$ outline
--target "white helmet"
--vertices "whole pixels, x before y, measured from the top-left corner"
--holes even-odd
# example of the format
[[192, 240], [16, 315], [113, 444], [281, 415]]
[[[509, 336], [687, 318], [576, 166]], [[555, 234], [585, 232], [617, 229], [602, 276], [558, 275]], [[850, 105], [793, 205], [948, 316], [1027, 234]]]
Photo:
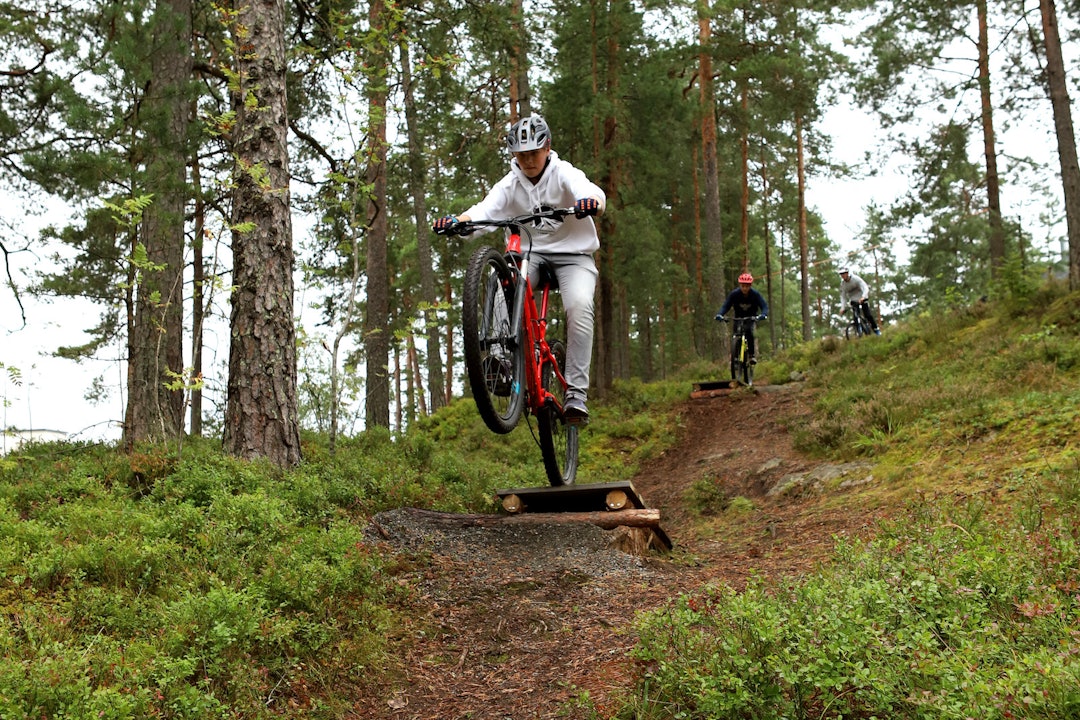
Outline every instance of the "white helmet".
[[846, 267], [842, 267], [838, 270], [838, 274], [842, 275], [847, 274], [849, 274], [849, 269]]
[[551, 133], [546, 121], [539, 115], [535, 114], [524, 118], [513, 124], [506, 138], [507, 145], [510, 152], [525, 152], [540, 149], [549, 146], [551, 139]]

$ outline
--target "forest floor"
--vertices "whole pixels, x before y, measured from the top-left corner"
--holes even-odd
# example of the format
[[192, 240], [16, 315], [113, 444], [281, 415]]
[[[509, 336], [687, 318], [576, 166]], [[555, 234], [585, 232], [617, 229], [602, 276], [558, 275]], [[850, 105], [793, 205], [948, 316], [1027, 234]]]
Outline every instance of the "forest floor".
[[[412, 621], [394, 642], [402, 665], [393, 680], [376, 687], [359, 678], [352, 720], [515, 720], [610, 717], [641, 671], [630, 654], [636, 642], [635, 618], [639, 613], [667, 607], [675, 597], [714, 585], [742, 589], [751, 575], [773, 584], [807, 572], [830, 555], [837, 537], [870, 535], [883, 510], [862, 507], [854, 500], [855, 488], [872, 480], [868, 464], [835, 465], [812, 460], [793, 449], [792, 430], [810, 419], [808, 394], [797, 384], [736, 390], [716, 397], [687, 400], [680, 412], [680, 435], [673, 449], [646, 463], [632, 481], [647, 505], [661, 510], [661, 525], [675, 546], [671, 552], [651, 550], [640, 556], [618, 550], [612, 540], [614, 532], [587, 525], [472, 527], [427, 524], [423, 515], [402, 510], [376, 516], [371, 525], [378, 539], [403, 558], [423, 556], [423, 561], [401, 561], [398, 579], [413, 588], [408, 610]], [[692, 501], [694, 484], [705, 478], [716, 479], [725, 497], [751, 499], [753, 508], [702, 516]], [[843, 483], [823, 483], [822, 478], [840, 476]]]

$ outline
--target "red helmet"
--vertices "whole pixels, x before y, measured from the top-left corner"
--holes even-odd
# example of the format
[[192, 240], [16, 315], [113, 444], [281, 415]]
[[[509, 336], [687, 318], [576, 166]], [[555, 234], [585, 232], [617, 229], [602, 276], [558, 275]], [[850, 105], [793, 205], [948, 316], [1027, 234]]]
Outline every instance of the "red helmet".
[[753, 276], [748, 272], [743, 272], [738, 278], [738, 283], [742, 284], [743, 283], [752, 284], [754, 280]]

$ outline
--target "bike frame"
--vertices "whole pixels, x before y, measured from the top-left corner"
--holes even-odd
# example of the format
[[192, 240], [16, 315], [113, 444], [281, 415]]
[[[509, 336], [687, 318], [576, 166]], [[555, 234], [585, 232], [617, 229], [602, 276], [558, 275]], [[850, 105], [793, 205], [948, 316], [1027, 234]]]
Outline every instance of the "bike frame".
[[733, 342], [738, 340], [740, 347], [739, 357], [737, 359], [741, 362], [745, 362], [747, 350], [747, 326], [751, 326], [755, 321], [751, 318], [733, 318], [733, 325], [732, 334]]
[[852, 320], [851, 325], [853, 325], [857, 337], [867, 336], [873, 333], [868, 319], [863, 314], [861, 305], [851, 302], [850, 307], [852, 311]]
[[548, 313], [551, 289], [551, 283], [542, 279], [540, 283], [540, 302], [538, 308], [529, 278], [531, 251], [522, 253], [521, 234], [519, 227], [512, 226], [507, 238], [506, 253], [508, 264], [517, 269], [517, 290], [514, 296], [514, 306], [511, 325], [518, 334], [517, 341], [521, 347], [532, 352], [525, 352], [526, 400], [530, 413], [534, 415], [545, 406], [553, 405], [562, 414], [562, 408], [556, 397], [542, 386], [541, 371], [545, 362], [550, 362], [559, 383], [565, 388], [567, 383], [547, 341]]
[[[732, 380], [740, 382], [740, 374], [747, 385], [752, 385], [753, 370], [748, 361], [748, 331], [757, 323], [755, 318], [746, 318], [732, 317], [732, 334], [730, 356]], [[725, 316], [724, 321], [729, 321]]]

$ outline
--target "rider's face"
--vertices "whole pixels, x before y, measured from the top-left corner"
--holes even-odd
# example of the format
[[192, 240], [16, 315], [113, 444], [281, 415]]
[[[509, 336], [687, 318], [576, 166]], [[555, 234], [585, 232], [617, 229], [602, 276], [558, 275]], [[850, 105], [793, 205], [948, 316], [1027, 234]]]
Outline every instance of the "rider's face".
[[750, 283], [739, 283], [739, 286], [743, 294], [749, 294], [750, 290], [752, 286]]
[[550, 151], [550, 145], [543, 148], [531, 151], [517, 152], [513, 154], [517, 160], [521, 169], [528, 178], [533, 179], [537, 178], [543, 171], [546, 165]]

